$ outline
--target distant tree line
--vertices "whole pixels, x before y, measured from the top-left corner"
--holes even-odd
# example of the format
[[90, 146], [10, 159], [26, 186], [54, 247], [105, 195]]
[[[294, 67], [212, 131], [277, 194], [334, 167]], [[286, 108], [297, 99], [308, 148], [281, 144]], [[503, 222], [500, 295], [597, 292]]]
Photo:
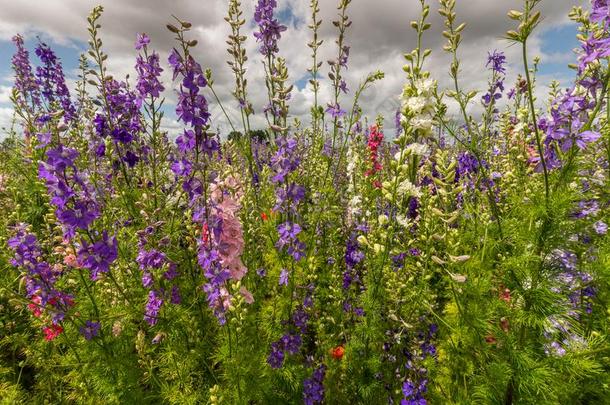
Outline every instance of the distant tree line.
[[[250, 138], [255, 139], [259, 142], [263, 142], [265, 143], [269, 142], [271, 138], [266, 130], [259, 129], [249, 131]], [[238, 141], [243, 137], [243, 133], [240, 131], [231, 131], [228, 136], [228, 141]]]

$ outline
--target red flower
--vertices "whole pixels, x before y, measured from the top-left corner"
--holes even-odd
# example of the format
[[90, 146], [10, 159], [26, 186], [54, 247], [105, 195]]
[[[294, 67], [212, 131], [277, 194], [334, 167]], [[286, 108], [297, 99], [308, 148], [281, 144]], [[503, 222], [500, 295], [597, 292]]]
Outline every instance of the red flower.
[[264, 212], [262, 212], [261, 215], [261, 217], [263, 221], [267, 221], [268, 219], [268, 215]]
[[50, 341], [54, 340], [57, 336], [63, 332], [63, 328], [59, 325], [51, 325], [51, 326], [43, 328], [43, 332], [45, 335], [45, 340]]
[[382, 143], [384, 138], [384, 134], [380, 130], [378, 126], [372, 126], [370, 129], [367, 145], [370, 152], [369, 159], [371, 166], [364, 174], [368, 177], [374, 175], [382, 170], [382, 166], [378, 159], [379, 147]]
[[507, 288], [503, 288], [503, 286], [500, 295], [500, 299], [508, 303], [509, 303], [511, 299], [510, 290]]
[[504, 316], [500, 321], [500, 325], [502, 329], [505, 333], [508, 333], [509, 329], [510, 328], [508, 318], [507, 320]]
[[344, 347], [341, 345], [340, 345], [336, 347], [332, 349], [331, 349], [330, 353], [333, 358], [337, 360], [341, 360], [344, 355], [345, 351]]
[[28, 304], [28, 309], [32, 312], [35, 317], [40, 317], [42, 313], [42, 308], [40, 305], [41, 301], [41, 297], [37, 295], [36, 295], [32, 297], [32, 303]]
[[207, 223], [204, 223], [202, 229], [202, 240], [203, 244], [207, 244], [209, 240], [209, 228]]

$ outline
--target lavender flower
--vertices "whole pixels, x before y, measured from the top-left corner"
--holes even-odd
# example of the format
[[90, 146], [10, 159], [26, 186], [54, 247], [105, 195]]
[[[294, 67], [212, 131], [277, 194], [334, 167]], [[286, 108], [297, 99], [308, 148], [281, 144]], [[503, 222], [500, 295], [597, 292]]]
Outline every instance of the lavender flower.
[[50, 103], [54, 102], [57, 98], [61, 106], [64, 113], [64, 121], [68, 122], [72, 120], [76, 114], [76, 110], [71, 101], [69, 90], [65, 82], [65, 79], [61, 63], [58, 59], [53, 51], [44, 43], [39, 43], [35, 51], [43, 65], [36, 68], [36, 76], [37, 82], [41, 90], [42, 96]]
[[273, 211], [280, 212], [287, 212], [296, 213], [296, 209], [299, 203], [304, 199], [305, 195], [305, 188], [295, 183], [290, 183], [284, 187], [280, 187], [276, 189], [276, 204]]
[[590, 18], [592, 22], [597, 22], [601, 24], [606, 24], [606, 27], [610, 22], [610, 8], [608, 4], [607, 0], [592, 0], [592, 9], [591, 13]]
[[[362, 308], [353, 306], [352, 302], [364, 289], [362, 266], [358, 265], [364, 260], [365, 256], [361, 250], [357, 241], [357, 233], [353, 232], [348, 240], [346, 244], [345, 261], [346, 268], [343, 274], [343, 282], [342, 286], [346, 297], [343, 303], [343, 308], [344, 312], [352, 312], [358, 316], [362, 316], [364, 312]], [[355, 287], [355, 292], [353, 291], [352, 286]]]
[[303, 342], [303, 336], [307, 331], [308, 324], [310, 317], [309, 311], [313, 306], [313, 299], [312, 297], [314, 285], [312, 284], [306, 287], [306, 292], [304, 302], [298, 306], [292, 315], [291, 319], [285, 323], [289, 324], [290, 330], [283, 335], [280, 339], [271, 344], [271, 351], [267, 360], [268, 364], [273, 368], [278, 368], [282, 367], [284, 359], [286, 353], [293, 355], [297, 354], [301, 349]]
[[158, 314], [160, 309], [164, 302], [162, 296], [162, 291], [151, 290], [148, 296], [148, 300], [146, 306], [144, 319], [151, 327], [157, 324], [158, 318]]
[[149, 43], [150, 43], [150, 39], [147, 34], [143, 33], [139, 33], [141, 34], [137, 34], [137, 38], [135, 44], [135, 49], [137, 50], [141, 50], [142, 48], [146, 48]]
[[14, 87], [18, 94], [18, 102], [21, 104], [26, 104], [29, 102], [35, 107], [40, 105], [40, 97], [38, 84], [33, 74], [29, 59], [29, 54], [24, 45], [23, 37], [21, 35], [17, 35], [11, 38], [17, 49], [12, 58], [12, 66], [15, 73], [15, 80]]
[[85, 326], [83, 326], [79, 328], [79, 332], [84, 336], [86, 340], [90, 340], [94, 337], [98, 336], [100, 331], [101, 324], [98, 322], [88, 320], [87, 322], [86, 320]]
[[183, 179], [182, 187], [188, 193], [190, 204], [196, 213], [201, 211], [201, 203], [208, 203], [201, 200], [204, 187], [200, 180], [191, 176], [192, 171], [198, 168], [194, 166], [196, 156], [202, 154], [210, 157], [220, 149], [219, 142], [207, 133], [210, 117], [207, 100], [203, 94], [203, 90], [208, 84], [200, 64], [190, 55], [183, 57], [173, 48], [168, 60], [173, 69], [173, 79], [181, 78], [178, 94], [176, 112], [178, 119], [190, 128], [186, 130], [175, 139], [179, 154], [173, 158], [171, 168], [175, 175]]
[[286, 250], [286, 252], [292, 256], [295, 261], [299, 261], [304, 255], [304, 251], [305, 245], [298, 239], [298, 235], [301, 231], [301, 227], [297, 224], [288, 221], [281, 224], [277, 227], [279, 238], [276, 243], [276, 247], [281, 250]]
[[75, 162], [79, 154], [75, 149], [63, 147], [60, 143], [56, 148], [49, 149], [46, 153], [47, 160], [39, 164], [39, 178], [45, 180], [48, 192], [51, 197], [51, 202], [56, 208], [56, 216], [64, 227], [64, 233], [67, 238], [73, 238], [77, 229], [87, 230], [94, 220], [100, 216], [99, 207], [95, 198], [95, 193], [88, 181], [86, 176], [78, 171]]
[[159, 97], [160, 93], [164, 91], [164, 87], [159, 80], [160, 75], [163, 70], [160, 66], [160, 59], [158, 54], [153, 51], [149, 56], [147, 50], [147, 46], [150, 40], [145, 34], [140, 34], [136, 43], [136, 49], [144, 49], [144, 55], [138, 55], [135, 68], [138, 74], [136, 88], [138, 91], [141, 98], [152, 97]]
[[304, 380], [303, 385], [303, 395], [304, 403], [307, 405], [321, 404], [324, 400], [324, 387], [323, 383], [325, 375], [326, 369], [326, 365], [321, 365], [315, 369], [310, 378]]
[[288, 284], [289, 277], [289, 273], [286, 269], [282, 269], [279, 279], [279, 285], [287, 286]]
[[267, 359], [267, 362], [272, 368], [277, 369], [282, 367], [284, 361], [285, 355], [284, 356], [283, 346], [281, 341], [271, 343], [271, 351]]
[[231, 275], [230, 271], [221, 265], [218, 251], [215, 249], [206, 249], [205, 244], [199, 247], [198, 262], [204, 271], [204, 275], [209, 281], [202, 287], [207, 296], [208, 304], [214, 311], [216, 317], [222, 326], [226, 321], [224, 314], [230, 304], [230, 297], [223, 284], [230, 279]]
[[288, 354], [294, 355], [298, 353], [301, 347], [302, 343], [302, 338], [300, 334], [296, 333], [287, 333], [282, 336], [281, 340], [283, 344], [284, 349]]
[[423, 398], [423, 394], [427, 391], [427, 380], [425, 379], [418, 384], [414, 384], [411, 380], [407, 380], [403, 383], [402, 390], [404, 397], [401, 401], [401, 405], [424, 405], [428, 402]]
[[600, 220], [601, 221], [597, 221], [593, 226], [593, 227], [595, 231], [598, 235], [604, 235], [607, 233], [608, 229], [608, 225], [604, 222]]
[[261, 54], [266, 57], [269, 57], [279, 52], [277, 43], [281, 36], [281, 33], [287, 29], [285, 25], [280, 24], [278, 20], [274, 18], [274, 10], [277, 6], [276, 0], [259, 0], [255, 8], [254, 19], [258, 26], [259, 31], [254, 33], [256, 40], [261, 43], [260, 50]]
[[[138, 232], [139, 242], [138, 240], [139, 251], [136, 260], [142, 272], [142, 285], [146, 288], [155, 291], [155, 297], [153, 301], [149, 300], [149, 305], [147, 305], [147, 314], [160, 300], [165, 301], [169, 300], [172, 304], [181, 304], [181, 298], [178, 286], [173, 284], [169, 293], [163, 288], [154, 289], [155, 283], [165, 285], [169, 281], [174, 281], [179, 274], [176, 270], [177, 265], [168, 259], [167, 255], [159, 250], [152, 248], [147, 250], [148, 240], [148, 236], [153, 235], [161, 223], [156, 223]], [[147, 315], [145, 319], [150, 322], [151, 317]], [[156, 273], [157, 277], [152, 274]], [[161, 281], [163, 279], [168, 281]]]
[[[589, 101], [589, 96], [577, 93], [576, 89], [572, 88], [567, 90], [557, 98], [552, 107], [548, 117], [540, 119], [538, 124], [540, 129], [545, 132], [546, 136], [544, 143], [544, 155], [547, 169], [552, 170], [562, 166], [561, 156], [560, 152], [568, 152], [575, 144], [579, 149], [583, 149], [589, 144], [595, 141], [599, 138], [599, 133], [590, 130], [582, 131], [582, 128], [589, 118], [589, 113], [595, 106], [594, 102]], [[530, 159], [530, 162], [537, 163], [536, 170], [541, 172], [542, 168], [540, 159], [537, 156]]]
[[297, 169], [300, 163], [300, 159], [297, 152], [297, 142], [295, 138], [279, 137], [276, 142], [278, 148], [276, 154], [271, 158], [271, 163], [274, 173], [275, 173], [271, 180], [274, 183], [281, 183], [285, 181], [286, 177]]
[[329, 104], [325, 112], [329, 114], [333, 119], [338, 119], [346, 115], [346, 111], [342, 109], [338, 103], [336, 104]]
[[89, 270], [92, 280], [97, 280], [100, 273], [106, 273], [110, 271], [110, 265], [118, 258], [118, 246], [116, 238], [115, 236], [109, 237], [106, 231], [104, 231], [101, 239], [91, 245], [90, 245], [83, 239], [82, 246], [78, 252], [78, 258], [83, 267]]
[[107, 79], [104, 84], [105, 104], [107, 108], [103, 114], [98, 114], [94, 120], [96, 138], [94, 143], [99, 146], [95, 149], [98, 156], [105, 154], [106, 150], [100, 146], [106, 138], [112, 138], [118, 157], [117, 164], [132, 167], [144, 157], [146, 148], [139, 147], [140, 139], [139, 134], [142, 130], [143, 119], [140, 109], [142, 101], [139, 92], [131, 90], [126, 82], [119, 82], [113, 79]]
[[62, 275], [61, 270], [48, 264], [42, 257], [42, 252], [36, 236], [26, 230], [25, 224], [21, 224], [16, 227], [15, 235], [7, 241], [9, 248], [15, 252], [10, 261], [13, 266], [20, 268], [23, 272], [22, 276], [25, 282], [26, 296], [33, 301], [28, 307], [37, 318], [46, 313], [50, 314], [53, 324], [56, 324], [64, 318], [66, 311], [75, 303], [72, 296], [56, 288], [55, 285]]
[[495, 50], [488, 54], [488, 59], [485, 67], [490, 67], [496, 73], [503, 74], [507, 73], [504, 66], [506, 62], [506, 58], [503, 52]]

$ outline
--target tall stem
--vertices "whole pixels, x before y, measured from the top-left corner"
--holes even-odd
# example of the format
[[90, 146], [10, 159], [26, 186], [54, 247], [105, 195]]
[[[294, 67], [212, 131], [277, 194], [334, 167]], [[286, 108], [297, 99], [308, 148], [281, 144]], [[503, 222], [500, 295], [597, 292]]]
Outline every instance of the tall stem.
[[545, 202], [547, 209], [549, 202], [549, 195], [550, 193], [548, 172], [541, 139], [537, 121], [536, 113], [534, 103], [531, 78], [528, 65], [527, 50], [527, 38], [524, 38], [522, 44], [522, 53], [527, 85], [529, 107], [533, 126], [536, 139], [537, 147], [544, 176], [545, 192]]

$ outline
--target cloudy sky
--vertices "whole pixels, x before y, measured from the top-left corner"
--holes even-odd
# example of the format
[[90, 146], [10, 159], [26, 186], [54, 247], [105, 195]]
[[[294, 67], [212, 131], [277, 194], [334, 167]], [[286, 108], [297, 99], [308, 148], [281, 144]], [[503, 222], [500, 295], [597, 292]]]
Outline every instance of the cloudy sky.
[[[137, 32], [145, 32], [152, 38], [151, 46], [159, 52], [165, 67], [168, 53], [174, 45], [172, 35], [165, 27], [173, 15], [193, 23], [191, 34], [199, 43], [193, 54], [204, 67], [212, 67], [219, 96], [230, 109], [237, 105], [230, 95], [233, 85], [228, 67], [225, 39], [230, 29], [224, 20], [228, 0], [0, 0], [0, 127], [10, 126], [11, 110], [8, 98], [13, 79], [9, 60], [15, 49], [9, 39], [17, 32], [23, 35], [34, 59], [33, 49], [39, 37], [53, 47], [62, 60], [70, 82], [77, 76], [78, 55], [87, 49], [87, 15], [95, 5], [100, 4], [106, 8], [101, 21], [105, 52], [109, 54], [109, 69], [115, 77], [134, 76], [135, 51], [133, 47]], [[346, 77], [351, 92], [342, 101], [343, 106], [351, 105], [349, 97], [368, 73], [379, 69], [386, 73], [385, 79], [363, 95], [361, 104], [368, 115], [385, 114], [388, 128], [393, 128], [393, 115], [404, 79], [402, 54], [415, 46], [414, 32], [408, 24], [419, 16], [419, 0], [353, 0], [348, 12], [353, 22], [345, 40], [351, 47], [349, 67]], [[519, 48], [502, 39], [502, 35], [513, 26], [506, 16], [508, 10], [521, 7], [522, 0], [457, 0], [458, 21], [468, 22], [460, 52], [462, 63], [461, 81], [465, 88], [484, 91], [486, 84], [485, 64], [487, 51], [497, 49], [505, 52], [509, 63], [509, 84], [522, 69]], [[541, 99], [549, 82], [556, 79], [566, 86], [572, 75], [566, 64], [574, 61], [573, 49], [579, 45], [575, 37], [576, 29], [566, 16], [574, 5], [587, 5], [587, 0], [544, 0], [540, 8], [544, 19], [530, 45], [530, 54], [541, 58], [538, 80]], [[287, 59], [291, 79], [295, 84], [290, 113], [306, 120], [312, 94], [307, 85], [310, 51], [306, 44], [311, 37], [307, 25], [310, 18], [309, 0], [279, 0], [278, 17], [288, 28], [280, 42], [280, 54]], [[266, 104], [262, 66], [252, 33], [256, 28], [251, 18], [256, 0], [241, 0], [247, 22], [244, 27], [250, 59], [247, 64], [250, 96], [261, 125], [262, 107]], [[448, 56], [443, 52], [442, 21], [436, 10], [439, 2], [430, 0], [432, 28], [425, 37], [424, 46], [433, 50], [427, 66], [442, 87], [448, 85]], [[320, 0], [323, 39], [322, 60], [330, 59], [336, 52], [334, 40], [336, 32], [331, 22], [337, 17], [336, 0]], [[171, 114], [175, 96], [170, 86], [166, 86], [168, 120], [165, 126], [171, 131], [177, 131], [178, 125]], [[216, 106], [211, 106], [215, 125], [225, 131], [227, 127]], [[322, 100], [330, 101], [329, 79], [322, 80]], [[170, 79], [167, 67], [164, 76], [166, 84]], [[322, 69], [328, 71], [326, 64]]]

